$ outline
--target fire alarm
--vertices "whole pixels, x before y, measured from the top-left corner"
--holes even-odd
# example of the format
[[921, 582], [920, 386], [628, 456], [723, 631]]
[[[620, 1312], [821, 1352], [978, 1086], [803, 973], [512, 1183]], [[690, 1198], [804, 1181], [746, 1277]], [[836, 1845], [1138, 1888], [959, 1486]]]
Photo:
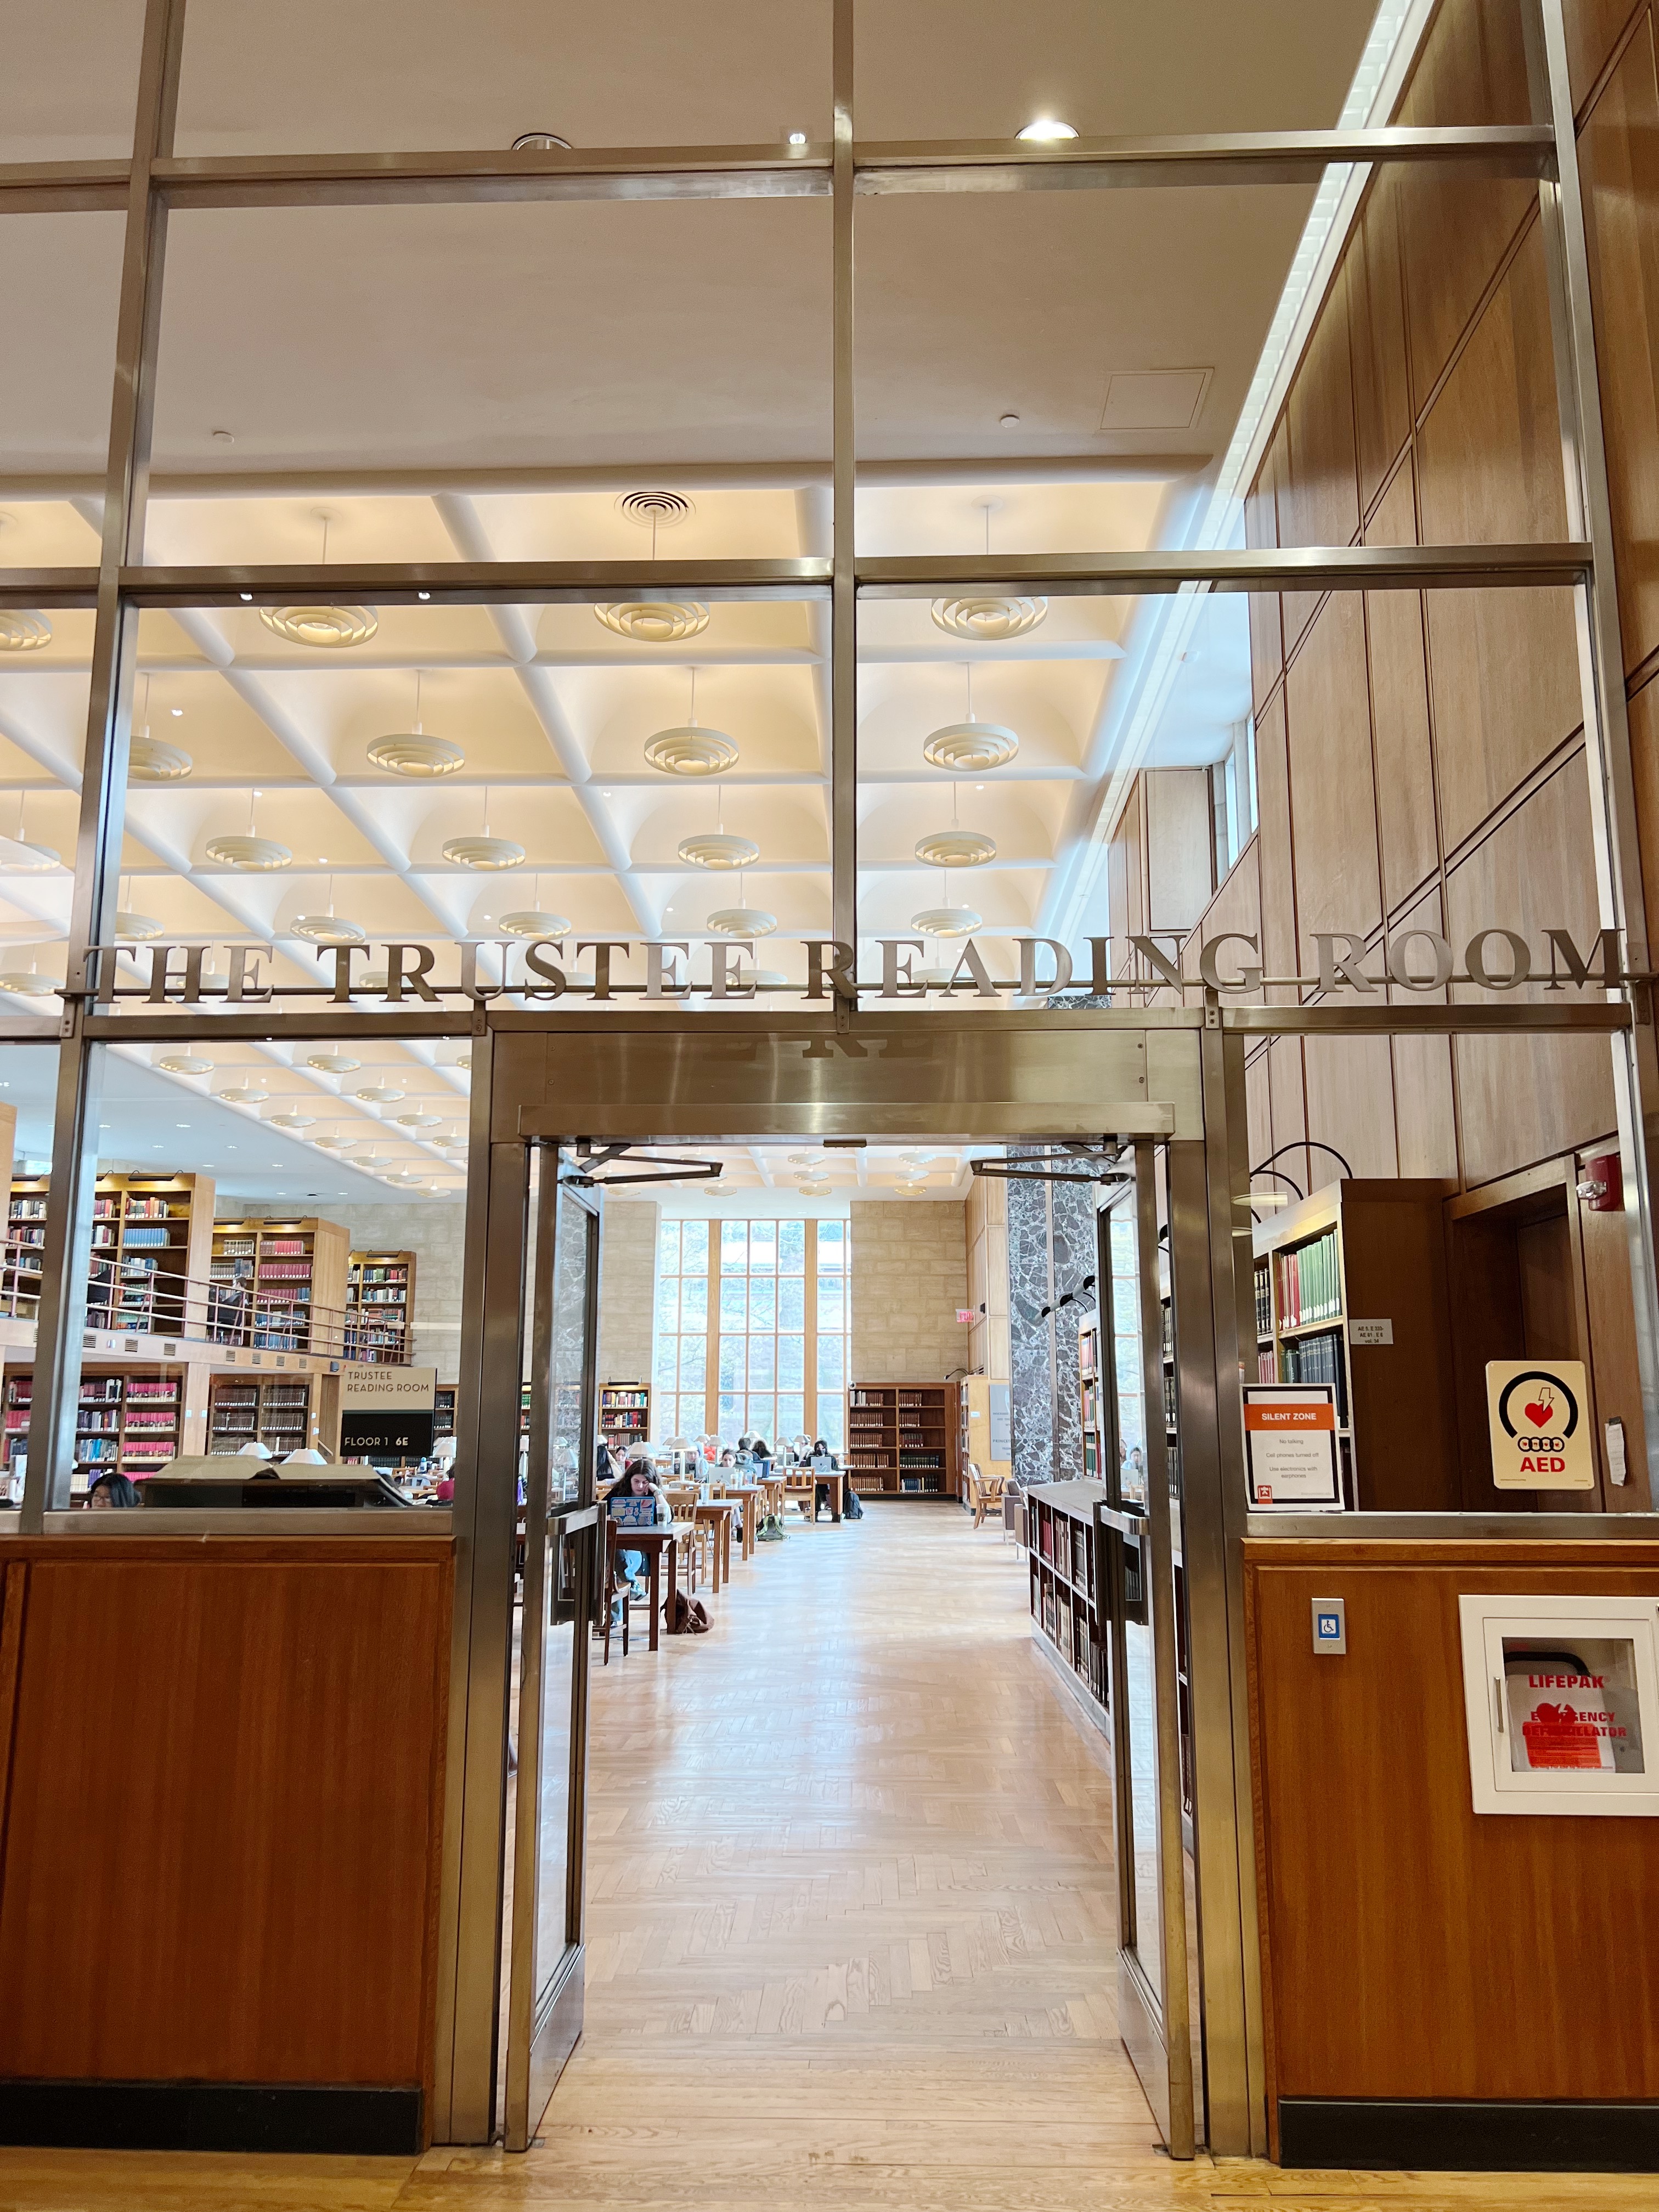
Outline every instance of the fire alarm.
[[1623, 1210], [1622, 1171], [1620, 1156], [1615, 1152], [1586, 1159], [1583, 1176], [1577, 1185], [1577, 1196], [1587, 1210], [1593, 1212], [1614, 1212]]

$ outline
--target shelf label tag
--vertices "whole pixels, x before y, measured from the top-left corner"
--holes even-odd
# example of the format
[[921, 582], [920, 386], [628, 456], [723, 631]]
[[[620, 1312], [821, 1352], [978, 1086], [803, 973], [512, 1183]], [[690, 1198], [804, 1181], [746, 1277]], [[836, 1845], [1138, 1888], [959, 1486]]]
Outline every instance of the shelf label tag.
[[1392, 1320], [1385, 1319], [1355, 1319], [1349, 1323], [1349, 1338], [1352, 1346], [1392, 1346], [1394, 1340]]

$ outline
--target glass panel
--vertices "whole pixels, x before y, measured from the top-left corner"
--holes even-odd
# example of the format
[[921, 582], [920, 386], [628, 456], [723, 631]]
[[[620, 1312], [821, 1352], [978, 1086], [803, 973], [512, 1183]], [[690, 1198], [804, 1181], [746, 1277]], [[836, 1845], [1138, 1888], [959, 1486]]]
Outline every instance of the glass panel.
[[777, 1285], [774, 1279], [755, 1277], [750, 1282], [750, 1327], [751, 1330], [770, 1331], [776, 1326]]
[[[52, 987], [64, 976], [88, 709], [94, 613], [42, 606], [17, 611], [8, 618], [30, 642], [21, 649], [0, 653], [0, 1014], [51, 1015], [61, 1011]], [[49, 501], [0, 503], [0, 562], [41, 553], [46, 560], [97, 561], [85, 544], [48, 545], [40, 534], [56, 532]], [[0, 314], [0, 350], [15, 325]]]
[[686, 1273], [706, 1273], [708, 1266], [708, 1224], [705, 1221], [686, 1221], [682, 1225], [682, 1267]]
[[143, 0], [8, 0], [3, 20], [5, 66], [0, 72], [0, 162], [23, 163], [123, 158], [131, 153], [144, 13]]
[[678, 1379], [678, 1352], [679, 1339], [674, 1334], [662, 1334], [657, 1337], [654, 1362], [656, 1386], [659, 1390], [673, 1388]]
[[844, 1400], [839, 1397], [825, 1397], [821, 1382], [817, 1405], [817, 1435], [823, 1439], [831, 1450], [839, 1454], [844, 1448]]
[[717, 1432], [723, 1444], [734, 1443], [742, 1429], [744, 1401], [738, 1395], [722, 1393], [718, 1401]]
[[678, 1274], [680, 1270], [681, 1225], [677, 1220], [665, 1219], [660, 1224], [659, 1231], [658, 1264], [659, 1274], [668, 1276]]
[[779, 1268], [781, 1274], [802, 1274], [805, 1267], [805, 1225], [804, 1222], [786, 1220], [778, 1224], [779, 1239]]
[[844, 1340], [841, 1335], [820, 1335], [817, 1340], [817, 1384], [819, 1395], [819, 1419], [823, 1421], [824, 1393], [842, 1390], [846, 1386]]
[[744, 1223], [738, 1221], [725, 1221], [720, 1224], [720, 1262], [722, 1273], [744, 1273], [747, 1267], [747, 1228]]
[[721, 1279], [720, 1289], [720, 1325], [722, 1334], [743, 1331], [746, 1325], [747, 1297], [747, 1280], [744, 1276], [726, 1276]]
[[817, 1259], [820, 1272], [846, 1267], [847, 1226], [839, 1221], [821, 1220], [817, 1224]]
[[[556, 1559], [549, 1558], [549, 1614], [544, 1625], [542, 1738], [540, 1772], [540, 1856], [536, 1957], [538, 1996], [546, 1990], [565, 1953], [568, 1923], [569, 1797], [571, 1774], [571, 1729], [576, 1625], [571, 1618], [552, 1619], [552, 1592], [558, 1581]], [[574, 1565], [565, 1571], [568, 1582], [574, 1582]], [[549, 1542], [559, 1541], [556, 1528]]]
[[803, 1432], [805, 1419], [805, 1400], [801, 1395], [781, 1394], [777, 1399], [777, 1437], [775, 1441], [790, 1439]]
[[700, 1336], [679, 1339], [679, 1382], [682, 1390], [698, 1389], [705, 1388], [707, 1367], [707, 1338]]
[[658, 1281], [656, 1300], [656, 1325], [659, 1330], [675, 1330], [678, 1323], [680, 1286], [675, 1278], [665, 1276]]
[[178, 146], [183, 155], [507, 148], [527, 131], [552, 131], [574, 147], [775, 144], [785, 160], [791, 132], [821, 143], [830, 137], [830, 26], [817, 0], [732, 0], [687, 15], [667, 0], [641, 0], [623, 16], [582, 7], [525, 6], [520, 0], [471, 0], [463, 21], [449, 9], [400, 0], [355, 0], [343, 10], [331, 0], [191, 0], [180, 87]]
[[769, 1335], [756, 1335], [749, 1338], [748, 1380], [751, 1388], [769, 1389], [775, 1385], [776, 1377], [775, 1340]]
[[778, 1224], [772, 1221], [752, 1221], [750, 1225], [750, 1268], [753, 1273], [775, 1272], [777, 1265]]
[[719, 1358], [720, 1387], [723, 1392], [741, 1389], [745, 1380], [745, 1337], [722, 1337], [720, 1341]]
[[841, 1330], [846, 1327], [845, 1305], [846, 1280], [843, 1275], [820, 1276], [817, 1286], [817, 1318], [820, 1328], [826, 1330]]
[[38, 1312], [55, 1097], [57, 1051], [49, 1046], [0, 1045], [0, 1153], [3, 1153], [9, 1197], [3, 1270], [0, 1274], [0, 1322], [4, 1322], [3, 1370], [0, 1370], [0, 1508], [21, 1502], [26, 1471], [33, 1371], [33, 1334]]
[[750, 1433], [769, 1442], [775, 1425], [775, 1400], [771, 1396], [750, 1397], [747, 1400], [747, 1419]]
[[799, 1335], [781, 1335], [777, 1340], [778, 1380], [780, 1386], [787, 1390], [803, 1390], [805, 1382], [805, 1339]]
[[802, 1329], [805, 1325], [805, 1279], [782, 1277], [778, 1284], [778, 1328], [784, 1329]]
[[[100, 487], [106, 467], [124, 220], [112, 213], [0, 214], [0, 252], [6, 271], [6, 309], [0, 319], [0, 386], [8, 397], [0, 425], [0, 471], [10, 481], [0, 505], [0, 568], [96, 565], [100, 556], [100, 528], [84, 493], [88, 480]], [[92, 623], [89, 613], [63, 619], [71, 634]], [[0, 88], [10, 82], [9, 48]]]
[[683, 1328], [701, 1331], [706, 1330], [708, 1319], [708, 1285], [706, 1276], [682, 1277], [680, 1286], [680, 1324]]

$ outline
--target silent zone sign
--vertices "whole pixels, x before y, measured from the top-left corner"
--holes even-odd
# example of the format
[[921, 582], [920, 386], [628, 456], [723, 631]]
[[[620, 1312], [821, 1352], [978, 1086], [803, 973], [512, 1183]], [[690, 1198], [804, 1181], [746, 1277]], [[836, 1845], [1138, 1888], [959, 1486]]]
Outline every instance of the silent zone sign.
[[1553, 1491], [1593, 1489], [1595, 1472], [1586, 1411], [1589, 1401], [1585, 1369], [1582, 1362], [1515, 1360], [1487, 1363], [1486, 1374], [1493, 1482], [1498, 1489]]
[[1243, 1394], [1250, 1505], [1253, 1510], [1341, 1510], [1343, 1505], [1337, 1446], [1337, 1412], [1331, 1384], [1247, 1384]]

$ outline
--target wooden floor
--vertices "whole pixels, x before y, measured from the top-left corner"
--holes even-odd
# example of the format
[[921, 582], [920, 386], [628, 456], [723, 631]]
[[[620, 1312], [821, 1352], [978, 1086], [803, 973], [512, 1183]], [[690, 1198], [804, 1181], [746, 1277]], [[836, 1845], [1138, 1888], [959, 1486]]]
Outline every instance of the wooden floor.
[[1030, 1642], [1023, 1564], [1012, 1548], [948, 1507], [874, 1506], [862, 1524], [796, 1528], [785, 1546], [764, 1548], [711, 1607], [713, 1632], [595, 1668], [586, 2030], [529, 2155], [439, 2150], [417, 2162], [0, 2152], [0, 2212], [27, 2207], [282, 2212], [489, 2212], [512, 2206], [855, 2212], [1131, 2212], [1175, 2205], [1218, 2212], [1546, 2207], [1582, 2212], [1654, 2203], [1654, 2179], [1304, 2174], [1243, 2161], [1170, 2162], [1115, 2034], [1109, 1786], [1100, 1747]]

